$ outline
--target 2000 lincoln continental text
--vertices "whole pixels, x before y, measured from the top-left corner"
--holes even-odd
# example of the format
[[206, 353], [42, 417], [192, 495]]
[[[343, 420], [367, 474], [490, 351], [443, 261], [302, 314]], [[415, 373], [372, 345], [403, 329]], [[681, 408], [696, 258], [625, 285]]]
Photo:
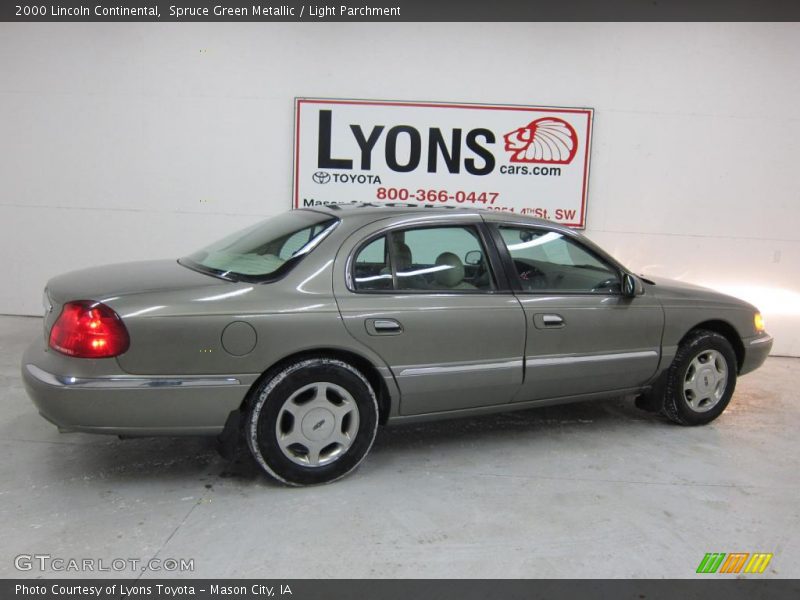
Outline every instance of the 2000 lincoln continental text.
[[719, 417], [732, 399], [737, 378], [762, 365], [773, 343], [756, 308], [740, 300], [689, 284], [637, 275], [576, 231], [547, 221], [505, 212], [388, 203], [332, 205], [292, 211], [262, 222], [182, 258], [111, 265], [60, 275], [47, 283], [44, 293], [44, 334], [31, 343], [22, 360], [24, 383], [40, 414], [63, 430], [136, 436], [189, 434], [220, 436], [221, 448], [231, 450], [242, 440], [264, 472], [290, 485], [328, 483], [353, 471], [369, 453], [379, 425], [479, 414], [626, 395], [636, 396], [637, 405], [682, 425], [703, 425]]

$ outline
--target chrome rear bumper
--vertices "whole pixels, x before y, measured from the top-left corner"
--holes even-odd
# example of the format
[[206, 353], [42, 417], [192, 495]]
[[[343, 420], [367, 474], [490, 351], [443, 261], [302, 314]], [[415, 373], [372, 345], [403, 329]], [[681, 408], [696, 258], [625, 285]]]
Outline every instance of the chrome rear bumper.
[[100, 388], [104, 389], [123, 388], [133, 389], [138, 388], [189, 387], [223, 386], [228, 385], [241, 385], [241, 381], [235, 377], [219, 376], [162, 376], [146, 377], [131, 375], [91, 377], [78, 377], [53, 374], [32, 364], [26, 364], [25, 368], [31, 376], [46, 384], [59, 387], [82, 388]]
[[[124, 435], [215, 435], [221, 433], [230, 412], [238, 409], [257, 378], [257, 374], [165, 376], [144, 376], [110, 372], [112, 364], [97, 365], [102, 374], [92, 375], [87, 363], [72, 365], [70, 357], [55, 356], [42, 348], [42, 342], [38, 340], [27, 349], [22, 362], [22, 378], [28, 394], [42, 416], [63, 430]], [[82, 373], [74, 375], [63, 374], [78, 370]]]

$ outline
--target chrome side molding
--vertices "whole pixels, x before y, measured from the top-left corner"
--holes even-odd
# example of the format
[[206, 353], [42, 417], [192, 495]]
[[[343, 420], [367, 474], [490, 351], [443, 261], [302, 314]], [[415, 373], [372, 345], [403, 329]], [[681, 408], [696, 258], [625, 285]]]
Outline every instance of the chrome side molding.
[[102, 388], [106, 389], [117, 388], [127, 388], [131, 389], [142, 388], [177, 387], [200, 387], [240, 385], [241, 381], [235, 377], [207, 375], [167, 376], [155, 376], [119, 375], [89, 378], [54, 374], [44, 370], [32, 364], [26, 364], [25, 368], [30, 375], [41, 382], [55, 387], [76, 388]]
[[514, 369], [521, 368], [523, 364], [523, 360], [510, 360], [510, 361], [483, 363], [463, 364], [459, 365], [412, 367], [403, 369], [399, 374], [400, 377], [427, 375], [440, 375], [452, 373], [478, 372], [490, 370], [503, 369]]
[[657, 357], [659, 352], [652, 350], [642, 351], [626, 352], [606, 354], [584, 355], [579, 355], [526, 359], [526, 366], [530, 367], [574, 364], [592, 362], [599, 362]]
[[[535, 358], [525, 358], [525, 367], [533, 367], [571, 364], [657, 357], [659, 352], [653, 350], [626, 352], [607, 354], [566, 356]], [[425, 375], [437, 375], [485, 371], [499, 369], [514, 369], [523, 367], [523, 360], [511, 360], [500, 362], [466, 364], [456, 365], [413, 367], [405, 368], [400, 371], [399, 376], [403, 377]]]

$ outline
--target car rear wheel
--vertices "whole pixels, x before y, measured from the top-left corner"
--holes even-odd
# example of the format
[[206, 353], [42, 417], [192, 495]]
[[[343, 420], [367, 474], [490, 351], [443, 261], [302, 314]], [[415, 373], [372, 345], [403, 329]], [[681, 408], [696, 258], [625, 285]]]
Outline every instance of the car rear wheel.
[[737, 361], [734, 351], [730, 343], [724, 336], [711, 331], [699, 330], [690, 335], [680, 346], [673, 362], [668, 371], [663, 407], [664, 414], [674, 422], [684, 425], [703, 425], [716, 419], [726, 408], [735, 389]]
[[309, 485], [333, 482], [353, 471], [365, 457], [372, 445], [377, 431], [378, 409], [376, 397], [369, 383], [359, 371], [343, 361], [327, 358], [312, 358], [293, 363], [265, 381], [255, 390], [245, 429], [245, 436], [252, 454], [261, 467], [271, 476], [289, 485]]

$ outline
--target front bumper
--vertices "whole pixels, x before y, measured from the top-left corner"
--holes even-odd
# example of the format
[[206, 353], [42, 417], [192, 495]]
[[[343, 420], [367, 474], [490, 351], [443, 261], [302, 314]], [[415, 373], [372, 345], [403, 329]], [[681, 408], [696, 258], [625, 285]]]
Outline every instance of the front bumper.
[[87, 362], [75, 363], [84, 360], [60, 356], [45, 350], [41, 341], [37, 340], [25, 352], [22, 363], [22, 378], [28, 394], [43, 417], [58, 426], [60, 430], [123, 435], [215, 435], [221, 433], [229, 414], [239, 407], [258, 375], [161, 376], [150, 377], [127, 374], [120, 370], [111, 370], [107, 361], [97, 370], [101, 374], [87, 373]]
[[773, 345], [773, 337], [765, 333], [754, 338], [743, 340], [744, 348], [744, 358], [741, 367], [739, 371], [739, 375], [743, 375], [756, 369], [762, 365], [768, 356]]

